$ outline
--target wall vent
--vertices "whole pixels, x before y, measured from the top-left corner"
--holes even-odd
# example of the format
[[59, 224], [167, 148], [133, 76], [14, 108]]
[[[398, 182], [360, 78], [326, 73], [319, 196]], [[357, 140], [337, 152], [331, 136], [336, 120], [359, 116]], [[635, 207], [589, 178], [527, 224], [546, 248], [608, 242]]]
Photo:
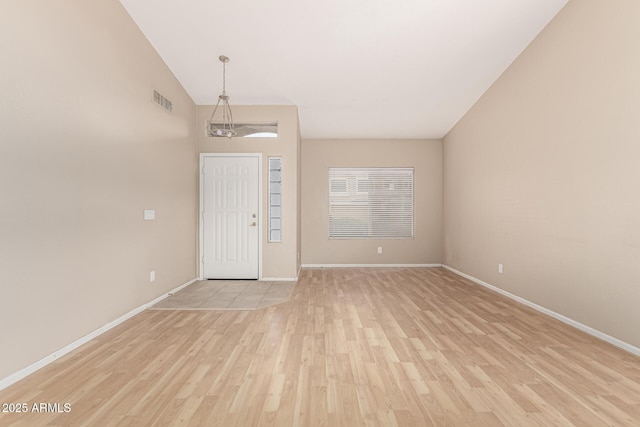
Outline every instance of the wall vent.
[[172, 111], [172, 102], [156, 91], [154, 89], [153, 95], [153, 99], [155, 103], [156, 103], [165, 109], [170, 112]]

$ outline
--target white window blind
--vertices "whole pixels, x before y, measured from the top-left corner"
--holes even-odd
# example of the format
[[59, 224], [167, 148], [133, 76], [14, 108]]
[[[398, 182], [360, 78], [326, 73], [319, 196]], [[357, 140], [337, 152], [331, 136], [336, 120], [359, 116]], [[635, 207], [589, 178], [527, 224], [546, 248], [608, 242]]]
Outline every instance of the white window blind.
[[409, 239], [413, 238], [414, 193], [413, 188], [413, 168], [329, 168], [329, 239], [363, 239], [372, 238]]

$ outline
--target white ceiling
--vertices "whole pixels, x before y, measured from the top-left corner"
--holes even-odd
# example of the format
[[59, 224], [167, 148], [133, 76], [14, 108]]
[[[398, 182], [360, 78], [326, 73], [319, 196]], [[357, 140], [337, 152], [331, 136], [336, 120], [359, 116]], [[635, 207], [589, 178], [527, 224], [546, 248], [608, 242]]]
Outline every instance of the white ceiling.
[[222, 65], [217, 56], [228, 55], [226, 90], [232, 106], [247, 104], [291, 104], [298, 105], [302, 138], [442, 138], [569, 0], [165, 0], [119, 0], [196, 103], [200, 105], [215, 104], [222, 89]]

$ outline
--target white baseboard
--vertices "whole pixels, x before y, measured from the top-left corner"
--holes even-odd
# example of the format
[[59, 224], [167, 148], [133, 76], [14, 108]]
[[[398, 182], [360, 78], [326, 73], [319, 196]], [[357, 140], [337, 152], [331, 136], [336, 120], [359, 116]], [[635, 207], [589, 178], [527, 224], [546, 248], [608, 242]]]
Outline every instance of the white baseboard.
[[635, 355], [640, 356], [640, 348], [634, 346], [628, 343], [576, 321], [563, 315], [546, 308], [516, 295], [490, 284], [455, 269], [444, 264], [442, 267], [452, 272], [469, 280], [486, 288], [523, 304], [535, 310], [561, 321], [562, 322], [578, 329]]
[[153, 305], [184, 288], [197, 281], [196, 278], [184, 284], [179, 286], [165, 294], [147, 303], [140, 306], [112, 321], [98, 329], [79, 339], [23, 369], [1, 380], [0, 381], [0, 391], [20, 380], [49, 364], [77, 348], [120, 324], [138, 314]]
[[442, 264], [302, 264], [302, 268], [356, 268], [369, 267], [373, 268], [380, 267], [390, 267], [405, 268], [409, 267], [418, 268], [433, 268], [442, 267]]

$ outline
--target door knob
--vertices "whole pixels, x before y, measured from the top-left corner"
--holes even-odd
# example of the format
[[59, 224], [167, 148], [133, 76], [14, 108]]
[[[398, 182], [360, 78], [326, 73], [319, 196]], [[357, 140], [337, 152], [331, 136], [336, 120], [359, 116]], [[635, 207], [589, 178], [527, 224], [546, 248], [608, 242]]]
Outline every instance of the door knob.
[[256, 226], [256, 222], [254, 222], [250, 225], [254, 227]]

